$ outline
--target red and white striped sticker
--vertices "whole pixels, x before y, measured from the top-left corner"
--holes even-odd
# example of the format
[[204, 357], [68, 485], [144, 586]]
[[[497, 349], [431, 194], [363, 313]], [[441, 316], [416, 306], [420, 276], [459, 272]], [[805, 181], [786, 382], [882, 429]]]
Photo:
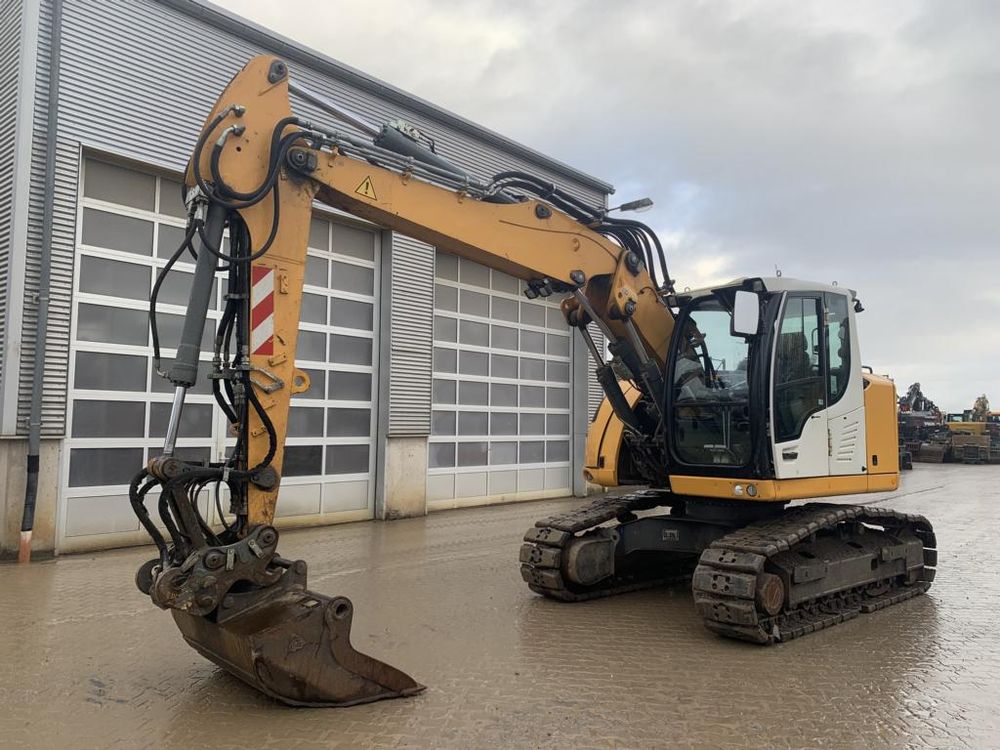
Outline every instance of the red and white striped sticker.
[[252, 280], [251, 303], [251, 353], [257, 355], [274, 355], [274, 306], [275, 302], [274, 287], [275, 270], [269, 267], [253, 265], [251, 276]]

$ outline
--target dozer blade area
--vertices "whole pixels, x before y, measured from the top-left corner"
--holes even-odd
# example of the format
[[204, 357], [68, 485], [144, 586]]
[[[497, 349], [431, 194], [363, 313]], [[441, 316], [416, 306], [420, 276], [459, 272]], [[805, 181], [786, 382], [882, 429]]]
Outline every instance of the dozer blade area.
[[[172, 609], [173, 617], [186, 641], [204, 656], [229, 672], [267, 695], [291, 705], [320, 707], [346, 706], [389, 698], [412, 695], [426, 689], [402, 671], [355, 650], [349, 641], [354, 607], [346, 597], [329, 597], [306, 590], [291, 590], [275, 596], [266, 590], [243, 594], [229, 594], [229, 607], [219, 608], [236, 610], [232, 615], [222, 615], [215, 621]], [[256, 596], [258, 601], [243, 601]]]

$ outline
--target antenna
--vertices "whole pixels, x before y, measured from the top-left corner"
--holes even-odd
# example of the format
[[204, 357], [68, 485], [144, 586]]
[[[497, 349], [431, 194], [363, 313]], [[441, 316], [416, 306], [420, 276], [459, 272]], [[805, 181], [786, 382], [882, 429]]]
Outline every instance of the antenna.
[[780, 278], [782, 276], [782, 272], [780, 268], [779, 268], [777, 264], [775, 264], [775, 273], [776, 277]]

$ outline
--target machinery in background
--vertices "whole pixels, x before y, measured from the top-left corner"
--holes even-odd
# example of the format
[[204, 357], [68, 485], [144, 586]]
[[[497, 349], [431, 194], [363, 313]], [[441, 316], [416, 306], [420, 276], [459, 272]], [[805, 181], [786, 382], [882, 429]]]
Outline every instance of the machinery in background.
[[947, 423], [951, 446], [951, 457], [953, 461], [970, 464], [1000, 463], [1000, 412], [991, 411], [987, 395], [983, 394], [976, 398], [972, 408], [964, 411], [961, 415], [949, 415]]
[[[416, 129], [396, 122], [377, 128], [293, 83], [284, 61], [262, 56], [249, 62], [221, 94], [199, 137], [185, 177], [189, 218], [185, 239], [158, 277], [149, 303], [155, 361], [160, 372], [155, 300], [166, 273], [184, 252], [197, 257], [182, 337], [167, 377], [176, 388], [163, 453], [138, 472], [130, 489], [131, 505], [159, 551], [137, 574], [138, 588], [172, 616], [190, 646], [266, 694], [296, 705], [342, 705], [411, 694], [423, 688], [405, 673], [354, 650], [349, 643], [353, 603], [307, 589], [305, 561], [281, 558], [274, 524], [291, 396], [309, 388], [309, 375], [295, 365], [296, 343], [311, 212], [315, 200], [522, 279], [528, 299], [558, 294], [566, 324], [579, 333], [597, 364], [596, 376], [606, 394], [587, 436], [584, 475], [607, 488], [632, 484], [646, 489], [599, 499], [576, 511], [540, 520], [528, 531], [520, 551], [520, 573], [532, 591], [555, 600], [578, 601], [689, 579], [696, 608], [709, 631], [762, 645], [792, 639], [919, 595], [931, 587], [937, 560], [935, 535], [927, 519], [871, 505], [813, 503], [786, 507], [799, 499], [890, 491], [899, 485], [896, 393], [891, 381], [863, 371], [856, 321], [862, 303], [851, 289], [784, 278], [745, 278], [711, 288], [678, 292], [668, 274], [662, 245], [650, 228], [589, 205], [537, 175], [511, 170], [483, 182], [440, 157]], [[209, 377], [216, 401], [230, 423], [235, 443], [225, 459], [199, 465], [176, 455], [175, 442], [187, 391], [198, 381], [201, 339], [218, 268], [226, 271], [225, 307], [215, 334]], [[365, 134], [362, 138], [294, 115], [289, 94], [307, 99]], [[207, 490], [230, 504], [224, 528], [212, 528], [200, 514], [198, 498]], [[610, 362], [588, 332], [593, 322], [609, 341]], [[146, 505], [155, 502], [159, 525]]]
[[934, 462], [939, 455], [941, 461], [944, 457], [944, 450], [938, 447], [942, 444], [936, 439], [943, 433], [944, 417], [939, 408], [923, 394], [920, 383], [916, 382], [910, 385], [906, 393], [899, 398], [898, 425], [901, 467], [912, 468], [912, 461], [925, 461]]
[[1000, 463], [1000, 413], [989, 410], [989, 401], [985, 394], [977, 398], [972, 408], [960, 413], [943, 413], [921, 392], [919, 383], [914, 383], [899, 401], [899, 427], [901, 467], [907, 460], [931, 463], [953, 462], [971, 464]]

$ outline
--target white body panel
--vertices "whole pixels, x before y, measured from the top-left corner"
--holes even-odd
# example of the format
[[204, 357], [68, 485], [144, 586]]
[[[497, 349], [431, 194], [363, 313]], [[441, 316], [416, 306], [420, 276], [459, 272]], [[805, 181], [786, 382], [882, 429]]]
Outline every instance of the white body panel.
[[823, 410], [812, 415], [807, 419], [799, 438], [774, 445], [775, 471], [777, 479], [803, 478], [807, 477], [826, 476], [829, 470], [829, 437], [827, 419], [827, 411]]

